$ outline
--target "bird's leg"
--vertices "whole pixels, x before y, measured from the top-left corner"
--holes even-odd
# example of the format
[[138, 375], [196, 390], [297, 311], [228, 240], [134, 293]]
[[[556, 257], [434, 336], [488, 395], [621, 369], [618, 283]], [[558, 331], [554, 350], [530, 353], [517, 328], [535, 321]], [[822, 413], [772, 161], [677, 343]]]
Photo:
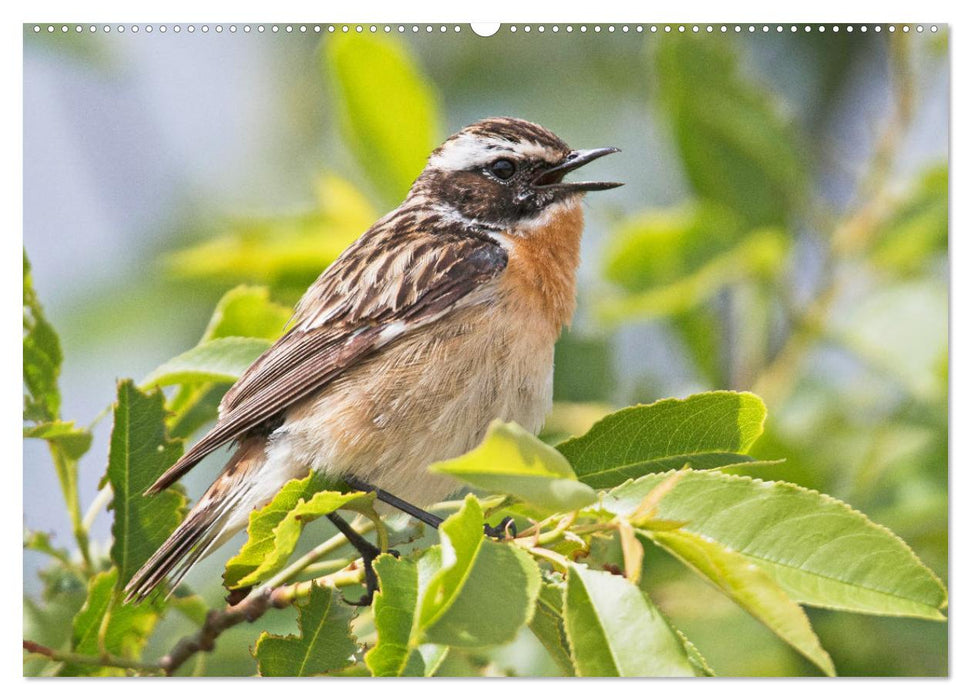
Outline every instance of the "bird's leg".
[[364, 567], [366, 592], [358, 601], [345, 601], [352, 605], [359, 606], [366, 606], [371, 604], [374, 594], [378, 589], [378, 581], [372, 565], [373, 560], [381, 554], [381, 549], [373, 545], [359, 533], [353, 529], [347, 521], [336, 513], [330, 513], [326, 516], [357, 550], [361, 555]]
[[352, 488], [367, 492], [373, 492], [377, 499], [407, 514], [436, 529], [441, 525], [443, 519], [403, 500], [385, 491], [352, 476], [345, 476], [344, 481]]
[[[434, 528], [438, 529], [443, 519], [397, 497], [390, 493], [352, 476], [345, 476], [344, 480], [351, 488], [374, 493], [377, 499], [405, 513]], [[483, 529], [486, 536], [504, 540], [507, 532], [514, 538], [517, 533], [515, 523], [511, 517], [506, 517], [495, 527], [484, 523]]]

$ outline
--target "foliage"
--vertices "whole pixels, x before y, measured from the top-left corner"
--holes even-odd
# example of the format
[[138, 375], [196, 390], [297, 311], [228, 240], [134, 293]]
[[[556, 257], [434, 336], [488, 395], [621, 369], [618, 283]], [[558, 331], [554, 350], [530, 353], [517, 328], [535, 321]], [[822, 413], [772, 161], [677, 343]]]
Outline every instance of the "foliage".
[[946, 254], [948, 233], [948, 173], [946, 167], [938, 166], [930, 169], [922, 176], [915, 189], [899, 206], [897, 210], [882, 225], [873, 251], [872, 260], [879, 267], [910, 278], [920, 271], [934, 255]]
[[569, 463], [561, 454], [515, 424], [497, 422], [492, 423], [481, 445], [473, 451], [460, 458], [430, 465], [429, 470], [459, 478], [483, 490], [510, 494], [527, 503], [549, 511], [569, 511], [591, 504], [596, 498], [594, 491], [579, 481]]
[[53, 328], [46, 318], [33, 286], [30, 265], [24, 250], [23, 259], [23, 323], [24, 385], [26, 391], [24, 397], [24, 419], [37, 423], [54, 421], [59, 413], [61, 399], [57, 384], [63, 358], [59, 340]]
[[772, 577], [731, 548], [704, 535], [701, 535], [682, 529], [645, 533], [653, 542], [672, 554], [728, 596], [742, 608], [805, 656], [828, 675], [835, 675], [835, 670], [828, 654], [822, 647], [805, 613]]
[[675, 130], [675, 136], [688, 177], [699, 195], [725, 205], [745, 219], [750, 226], [783, 224], [803, 198], [808, 179], [804, 159], [800, 157], [798, 135], [783, 118], [767, 93], [750, 84], [739, 75], [737, 59], [723, 37], [685, 38], [660, 44], [657, 56], [657, 78], [663, 101]]
[[370, 512], [373, 495], [357, 492], [343, 493], [335, 491], [320, 491], [323, 479], [314, 474], [300, 480], [294, 480], [285, 485], [273, 500], [261, 509], [254, 510], [250, 515], [247, 531], [248, 539], [238, 554], [228, 561], [223, 578], [225, 587], [232, 589], [254, 585], [282, 569], [289, 557], [295, 550], [298, 538], [304, 526], [315, 519], [342, 508], [353, 509], [367, 508], [365, 512]]
[[107, 471], [103, 483], [110, 485], [113, 495], [109, 509], [114, 512], [112, 535], [111, 559], [117, 567], [118, 578], [126, 583], [176, 528], [184, 515], [185, 497], [173, 489], [167, 489], [157, 496], [147, 496], [143, 493], [182, 453], [182, 442], [169, 439], [165, 431], [163, 397], [158, 391], [149, 396], [140, 392], [129, 379], [119, 384]]
[[[438, 129], [437, 102], [432, 88], [400, 45], [383, 38], [360, 34], [346, 36], [325, 44], [324, 65], [332, 76], [341, 107], [342, 129], [358, 159], [389, 204], [395, 204], [402, 199], [423, 167], [429, 153], [437, 144]], [[408, 115], [407, 119], [401, 119], [398, 115]]]
[[753, 461], [746, 453], [761, 433], [765, 415], [765, 406], [759, 398], [751, 394], [731, 392], [710, 392], [683, 400], [669, 399], [646, 406], [631, 407], [610, 415], [598, 422], [583, 436], [570, 439], [558, 445], [558, 450], [569, 459], [581, 480], [599, 488], [616, 486], [635, 476], [650, 472], [663, 471], [672, 467], [719, 468]]
[[[678, 528], [741, 553], [766, 570], [796, 601], [812, 605], [872, 614], [910, 615], [942, 620], [939, 610], [947, 604], [943, 585], [896, 536], [835, 499], [785, 482], [764, 482], [744, 476], [701, 472], [685, 474], [664, 498], [653, 517], [685, 524]], [[665, 481], [666, 474], [644, 476], [614, 489], [603, 499], [602, 508], [618, 515], [635, 517], [645, 499]], [[677, 552], [678, 539], [666, 543]]]
[[[440, 528], [442, 544], [439, 569], [428, 580], [418, 613], [418, 627], [422, 640], [454, 647], [479, 647], [512, 641], [518, 629], [529, 621], [540, 583], [538, 565], [520, 550], [491, 541], [482, 534], [483, 515], [478, 500], [470, 494], [466, 498], [462, 509], [443, 523]], [[480, 613], [483, 609], [490, 611], [486, 617]]]
[[23, 254], [23, 330], [24, 438], [44, 439], [48, 447], [72, 524], [81, 555], [90, 563], [87, 538], [82, 522], [81, 508], [78, 496], [78, 460], [90, 449], [92, 437], [89, 431], [75, 427], [74, 421], [61, 421], [60, 416], [61, 397], [58, 382], [63, 358], [59, 339], [53, 327], [46, 318], [34, 287], [26, 249]]
[[291, 676], [300, 677], [317, 675], [342, 669], [350, 664], [357, 647], [350, 631], [351, 611], [349, 607], [338, 602], [339, 594], [333, 589], [312, 586], [307, 603], [298, 606], [300, 637], [282, 637], [264, 632], [257, 641], [254, 651], [260, 674], [267, 676]]
[[358, 189], [344, 178], [331, 173], [320, 175], [315, 187], [316, 203], [311, 209], [284, 216], [265, 217], [257, 216], [231, 218], [222, 225], [225, 231], [222, 235], [171, 254], [167, 260], [169, 269], [178, 278], [268, 284], [299, 293], [363, 231], [377, 219], [377, 213]]
[[[137, 605], [117, 605], [116, 591], [119, 580], [118, 570], [113, 568], [99, 573], [91, 578], [85, 602], [74, 618], [71, 647], [76, 653], [88, 655], [96, 659], [103, 654], [114, 655], [120, 658], [138, 658], [159, 618], [159, 604], [153, 600]], [[122, 670], [68, 662], [58, 673], [63, 676], [110, 675], [125, 675]]]
[[[817, 192], [813, 133], [770, 80], [755, 77], [732, 37], [665, 36], [639, 59], [651, 75], [656, 116], [686, 185], [683, 199], [658, 208], [639, 205], [614, 219], [601, 266], [606, 287], [590, 297], [591, 315], [557, 345], [556, 406], [541, 440], [512, 423], [494, 422], [482, 443], [465, 455], [429, 466], [475, 490], [460, 501], [437, 505], [449, 515], [436, 534], [380, 521], [367, 494], [344, 493], [316, 474], [292, 481], [265, 507], [251, 513], [246, 540], [225, 565], [222, 585], [243, 603], [223, 609], [218, 591], [189, 579], [170, 597], [125, 605], [119, 590], [179, 521], [187, 500], [178, 488], [148, 498], [141, 492], [181, 454], [181, 444], [215, 418], [219, 400], [232, 381], [284, 331], [295, 296], [382, 212], [399, 201], [441, 135], [440, 93], [404, 43], [376, 35], [329, 36], [315, 54], [315, 78], [329, 83], [338, 133], [347, 147], [317, 179], [313, 206], [296, 213], [228, 218], [216, 234], [165, 255], [166, 270], [182, 284], [227, 288], [198, 342], [135, 383], [118, 382], [101, 506], [111, 502], [111, 546], [91, 547], [78, 489], [78, 464], [92, 445], [91, 431], [61, 416], [61, 344], [38, 299], [24, 253], [24, 437], [47, 444], [71, 520], [74, 542], [69, 548], [46, 532], [25, 532], [24, 547], [48, 559], [39, 596], [25, 598], [25, 635], [48, 651], [25, 655], [25, 675], [215, 674], [419, 676], [524, 672], [569, 675], [855, 674], [941, 667], [947, 591], [934, 571], [946, 571], [947, 350], [922, 335], [923, 350], [893, 335], [903, 307], [940, 299], [938, 278], [947, 254], [947, 167], [932, 166], [914, 182], [889, 184], [888, 167], [906, 124], [905, 95], [897, 95], [889, 129], [851, 205], [839, 210]], [[659, 377], [620, 375], [612, 356], [625, 332], [658, 328], [673, 338], [692, 387], [753, 389], [704, 392], [669, 400]], [[354, 526], [397, 550], [373, 562], [381, 586], [370, 609], [349, 606], [364, 576], [354, 551], [335, 537], [317, 544], [318, 518], [339, 508], [365, 515]], [[214, 616], [245, 608], [254, 622], [227, 633], [195, 662], [173, 669], [162, 662], [179, 637], [204, 631]], [[816, 369], [824, 349], [855, 365], [866, 389], [846, 386], [845, 375]], [[793, 280], [807, 248], [816, 250], [821, 271], [806, 299]], [[482, 524], [513, 516], [520, 534], [498, 540], [482, 536]], [[539, 660], [530, 666], [508, 664], [524, 648]], [[892, 50], [906, 57], [909, 45], [897, 35]]]
[[696, 669], [682, 640], [661, 614], [648, 596], [631, 583], [608, 572], [591, 570], [584, 566], [575, 564], [570, 566], [567, 578], [564, 608], [564, 624], [571, 649], [571, 659], [578, 676], [675, 676], [696, 675]]
[[[799, 603], [862, 612], [939, 619], [947, 598], [942, 584], [897, 537], [839, 501], [785, 482], [765, 482], [722, 472], [723, 467], [751, 463], [746, 453], [761, 433], [766, 411], [753, 394], [721, 391], [628, 408], [606, 416], [585, 433], [552, 449], [514, 424], [495, 423], [481, 445], [460, 458], [435, 465], [433, 469], [504, 496], [503, 504], [521, 503], [542, 519], [522, 522], [523, 535], [499, 542], [482, 535], [485, 516], [480, 500], [471, 493], [439, 529], [440, 544], [396, 557], [384, 554], [375, 564], [381, 588], [373, 604], [374, 647], [363, 655], [351, 627], [355, 611], [316, 578], [300, 585], [302, 566], [284, 570], [305, 524], [339, 508], [354, 508], [374, 517], [370, 495], [325, 490], [329, 483], [315, 474], [288, 483], [271, 503], [251, 514], [247, 542], [227, 564], [223, 582], [231, 589], [296, 580], [291, 599], [298, 602], [300, 635], [261, 634], [254, 648], [260, 674], [302, 676], [363, 668], [375, 675], [426, 675], [439, 669], [447, 654], [513, 642], [523, 628], [531, 629], [569, 675], [697, 675], [711, 672], [701, 655], [658, 609], [641, 574], [648, 543], [669, 551], [827, 673], [835, 671]], [[168, 602], [158, 596], [136, 606], [121, 603], [119, 588], [177, 525], [184, 497], [171, 491], [149, 498], [141, 492], [181, 454], [180, 443], [167, 438], [162, 393], [144, 394], [128, 380], [119, 384], [106, 482], [112, 487], [114, 520], [111, 568], [91, 576], [86, 600], [75, 617], [70, 659], [59, 671], [75, 675], [120, 670], [96, 661], [120, 658], [135, 662]], [[595, 540], [607, 536], [621, 542], [620, 559], [601, 570], [579, 560], [590, 556]]]

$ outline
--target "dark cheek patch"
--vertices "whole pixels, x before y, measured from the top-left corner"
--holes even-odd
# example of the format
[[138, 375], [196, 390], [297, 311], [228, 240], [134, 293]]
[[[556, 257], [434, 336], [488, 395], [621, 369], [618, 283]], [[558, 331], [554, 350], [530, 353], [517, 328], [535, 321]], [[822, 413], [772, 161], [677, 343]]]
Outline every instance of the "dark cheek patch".
[[490, 221], [497, 221], [497, 215], [511, 198], [510, 188], [495, 182], [482, 174], [467, 172], [458, 172], [439, 178], [435, 193], [442, 201], [456, 207], [465, 217]]
[[541, 198], [534, 195], [523, 198], [519, 197], [523, 187], [529, 187], [519, 182], [502, 184], [478, 172], [463, 171], [448, 173], [444, 172], [436, 173], [432, 176], [426, 175], [427, 180], [422, 190], [426, 195], [452, 206], [464, 217], [499, 226], [509, 225], [521, 218], [535, 216], [546, 202], [537, 201]]

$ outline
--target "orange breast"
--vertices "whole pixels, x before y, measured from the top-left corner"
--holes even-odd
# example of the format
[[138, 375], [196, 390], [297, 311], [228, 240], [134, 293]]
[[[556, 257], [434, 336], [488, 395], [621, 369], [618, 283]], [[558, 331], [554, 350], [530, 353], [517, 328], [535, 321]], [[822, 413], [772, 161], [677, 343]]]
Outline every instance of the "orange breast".
[[507, 301], [525, 306], [522, 310], [529, 314], [538, 322], [542, 321], [557, 336], [564, 325], [569, 325], [576, 306], [576, 273], [579, 262], [581, 236], [583, 227], [583, 214], [579, 198], [571, 203], [562, 205], [534, 225], [513, 231], [509, 262], [502, 284]]

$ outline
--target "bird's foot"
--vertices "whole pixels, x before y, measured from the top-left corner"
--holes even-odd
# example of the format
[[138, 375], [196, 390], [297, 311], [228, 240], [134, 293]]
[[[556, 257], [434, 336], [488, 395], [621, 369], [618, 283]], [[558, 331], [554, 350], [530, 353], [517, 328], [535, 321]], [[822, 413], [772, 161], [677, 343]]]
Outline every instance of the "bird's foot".
[[[326, 516], [347, 539], [360, 555], [363, 563], [366, 593], [356, 601], [349, 600], [342, 594], [342, 598], [346, 603], [356, 606], [369, 606], [373, 600], [374, 593], [379, 590], [378, 579], [373, 567], [373, 561], [382, 554], [382, 550], [377, 546], [371, 543], [359, 533], [352, 528], [345, 520], [336, 513], [331, 513]], [[397, 558], [401, 555], [395, 550], [388, 550], [388, 552]]]
[[507, 516], [500, 521], [497, 526], [492, 526], [487, 523], [483, 526], [484, 535], [499, 540], [503, 540], [507, 538], [515, 538], [518, 533], [515, 523], [512, 517]]
[[[357, 607], [363, 607], [370, 606], [373, 601], [374, 594], [379, 591], [379, 587], [378, 580], [373, 568], [373, 561], [383, 553], [379, 548], [369, 544], [363, 548], [367, 551], [358, 550], [361, 555], [365, 576], [365, 594], [361, 596], [358, 600], [350, 600], [342, 594], [342, 598], [345, 603]], [[400, 554], [397, 550], [389, 549], [386, 553], [391, 555], [396, 558], [400, 558]]]

